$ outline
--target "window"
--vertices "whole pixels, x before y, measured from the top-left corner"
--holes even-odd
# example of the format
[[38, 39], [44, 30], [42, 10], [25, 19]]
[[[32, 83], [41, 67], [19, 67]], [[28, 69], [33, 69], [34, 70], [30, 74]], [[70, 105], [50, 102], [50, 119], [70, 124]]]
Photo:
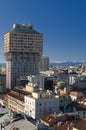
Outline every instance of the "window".
[[39, 105], [40, 106], [42, 106], [41, 102]]
[[40, 111], [41, 113], [41, 108]]
[[83, 115], [85, 115], [85, 111], [84, 110]]

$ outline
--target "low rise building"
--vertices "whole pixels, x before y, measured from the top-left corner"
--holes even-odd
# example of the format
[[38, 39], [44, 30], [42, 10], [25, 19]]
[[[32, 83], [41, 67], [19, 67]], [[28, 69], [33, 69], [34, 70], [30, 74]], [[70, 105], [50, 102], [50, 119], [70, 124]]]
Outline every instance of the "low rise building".
[[31, 93], [24, 91], [23, 91], [19, 89], [15, 88], [16, 89], [12, 90], [11, 91], [7, 96], [8, 101], [7, 99], [8, 104], [8, 108], [12, 110], [12, 111], [19, 112], [23, 112], [24, 114], [24, 106], [25, 108], [24, 97], [25, 95], [29, 95]]
[[83, 73], [79, 75], [74, 74], [76, 75], [72, 74], [70, 74], [69, 77], [69, 84], [72, 85], [81, 90], [84, 89], [86, 89], [86, 73], [84, 76], [83, 74]]
[[68, 85], [64, 82], [62, 81], [58, 81], [56, 85], [54, 87], [54, 91], [55, 93], [60, 95], [61, 96], [69, 95], [70, 89]]
[[27, 76], [28, 81], [28, 85], [27, 83], [26, 87], [31, 86], [38, 86], [42, 88], [43, 90], [44, 88], [44, 81], [45, 77], [43, 75], [39, 74], [40, 75], [31, 75]]
[[62, 95], [59, 99], [60, 105], [60, 112], [65, 113], [69, 112], [73, 112], [72, 100], [71, 99], [69, 96], [66, 96], [62, 97]]
[[7, 94], [0, 94], [0, 104], [6, 107], [8, 106], [8, 101]]
[[78, 74], [74, 73], [70, 74], [69, 75], [69, 85], [71, 85], [75, 84], [78, 79]]
[[39, 73], [41, 74], [39, 75], [33, 75], [27, 76], [28, 82], [29, 83], [25, 86], [27, 87], [26, 89], [28, 89], [28, 85], [29, 86], [35, 86], [33, 87], [37, 86], [42, 88], [43, 89], [49, 90], [53, 90], [54, 84], [56, 81], [57, 79], [58, 78], [52, 75], [47, 75]]
[[84, 94], [82, 92], [78, 91], [72, 91], [70, 92], [70, 96], [73, 102], [74, 101], [75, 101], [80, 98], [84, 96]]
[[46, 115], [50, 114], [51, 113], [55, 113], [59, 112], [59, 97], [54, 95], [49, 91], [43, 90], [38, 90], [40, 91], [36, 91], [32, 92], [32, 95], [30, 96], [25, 96], [24, 103], [25, 101], [25, 109], [24, 111], [26, 115], [33, 118], [34, 119], [38, 119], [43, 116]]
[[73, 113], [69, 114], [69, 113], [64, 115], [62, 114], [58, 114], [60, 115], [55, 114], [51, 114], [43, 117], [40, 119], [40, 122], [49, 127], [53, 127], [54, 129], [55, 130], [86, 130], [86, 119], [81, 119], [76, 117], [76, 113]]
[[85, 97], [78, 99], [74, 106], [74, 111], [77, 111], [80, 118], [86, 118], [86, 97]]

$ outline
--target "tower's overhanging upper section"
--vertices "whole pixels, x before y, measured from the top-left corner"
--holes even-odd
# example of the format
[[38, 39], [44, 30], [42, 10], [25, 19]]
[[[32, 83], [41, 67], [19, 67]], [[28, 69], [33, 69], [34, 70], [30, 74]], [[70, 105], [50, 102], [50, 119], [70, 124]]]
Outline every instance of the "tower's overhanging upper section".
[[25, 53], [23, 52], [28, 53], [37, 53], [41, 56], [42, 55], [43, 47], [43, 34], [38, 32], [39, 31], [36, 31], [32, 25], [26, 25], [22, 24], [24, 25], [18, 24], [13, 24], [13, 28], [9, 31], [6, 33], [5, 32], [4, 39], [4, 52], [5, 54], [10, 53], [17, 53], [15, 52], [19, 53], [17, 52], [22, 53], [22, 52]]

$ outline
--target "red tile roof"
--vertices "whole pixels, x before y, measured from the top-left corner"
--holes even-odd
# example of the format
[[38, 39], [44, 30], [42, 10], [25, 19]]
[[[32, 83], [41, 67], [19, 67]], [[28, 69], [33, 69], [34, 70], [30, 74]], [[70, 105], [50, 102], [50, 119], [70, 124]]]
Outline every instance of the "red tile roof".
[[68, 130], [68, 127], [72, 128], [72, 127], [76, 128], [80, 130], [86, 130], [86, 119], [84, 119], [74, 118], [74, 119], [67, 115], [60, 115], [62, 116], [52, 114], [41, 118], [40, 121], [45, 124], [45, 125], [50, 126], [54, 128], [56, 129], [54, 130]]

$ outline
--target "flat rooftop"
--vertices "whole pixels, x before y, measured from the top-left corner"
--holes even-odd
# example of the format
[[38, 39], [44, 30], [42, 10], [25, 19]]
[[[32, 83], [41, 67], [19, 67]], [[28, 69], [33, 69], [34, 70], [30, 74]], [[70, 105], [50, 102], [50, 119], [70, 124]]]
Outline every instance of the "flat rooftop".
[[18, 128], [20, 130], [36, 130], [37, 128], [35, 125], [31, 123], [27, 120], [25, 119], [21, 119], [23, 120], [16, 121], [12, 123], [10, 123], [7, 127], [6, 125], [6, 130], [12, 130], [12, 128]]

